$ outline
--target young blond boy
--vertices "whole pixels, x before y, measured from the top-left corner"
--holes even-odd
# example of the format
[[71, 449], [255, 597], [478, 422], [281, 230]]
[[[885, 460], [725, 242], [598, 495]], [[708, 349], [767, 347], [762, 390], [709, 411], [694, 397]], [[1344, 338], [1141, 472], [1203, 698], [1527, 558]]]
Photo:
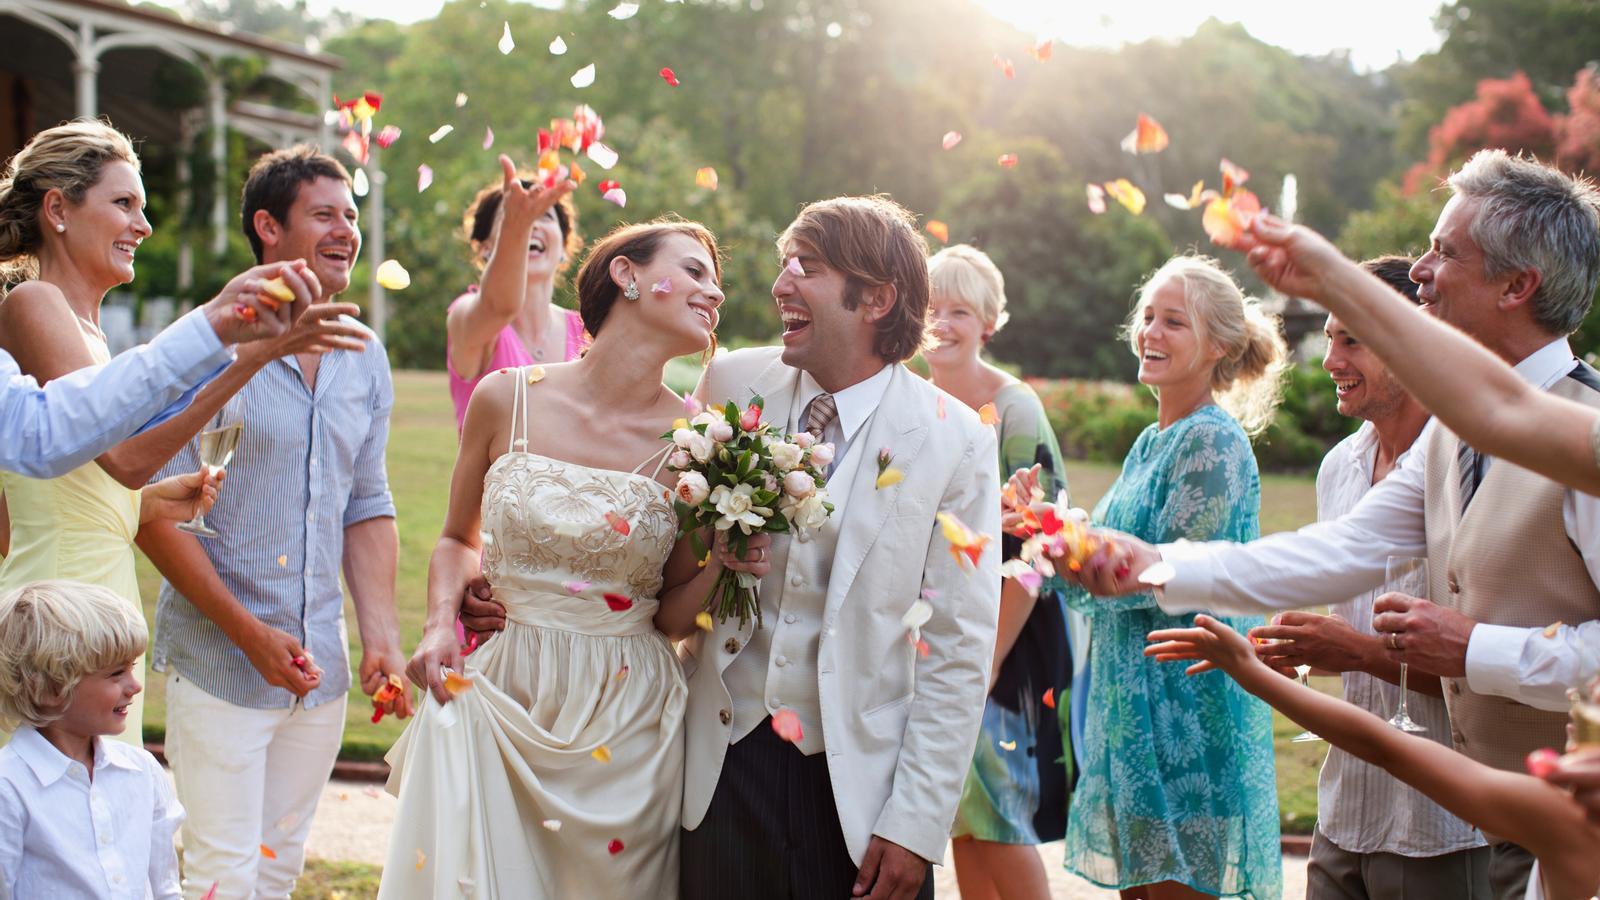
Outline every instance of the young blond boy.
[[67, 581], [42, 581], [0, 596], [0, 727], [16, 731], [0, 753], [0, 898], [61, 896], [166, 900], [179, 897], [178, 867], [173, 836], [184, 815], [159, 764], [147, 750], [101, 738], [123, 732], [131, 699], [143, 689], [131, 664], [145, 651], [149, 634], [140, 613], [122, 597], [102, 587]]

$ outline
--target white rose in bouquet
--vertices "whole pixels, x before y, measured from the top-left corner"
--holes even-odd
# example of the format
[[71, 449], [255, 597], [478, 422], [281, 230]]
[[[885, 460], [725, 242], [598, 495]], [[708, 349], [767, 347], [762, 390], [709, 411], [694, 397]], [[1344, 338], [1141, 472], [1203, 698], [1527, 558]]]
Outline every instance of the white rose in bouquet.
[[799, 501], [791, 515], [791, 520], [795, 526], [804, 531], [808, 531], [821, 527], [827, 520], [830, 511], [823, 505], [826, 498], [826, 491], [819, 491]]
[[797, 468], [801, 465], [804, 450], [796, 444], [784, 442], [776, 442], [769, 447], [773, 464], [779, 472], [789, 472]]
[[816, 484], [812, 475], [804, 471], [791, 471], [783, 478], [783, 488], [786, 495], [798, 499], [803, 499], [816, 492]]
[[727, 485], [719, 485], [711, 491], [710, 498], [720, 516], [713, 526], [720, 530], [728, 530], [737, 524], [745, 535], [763, 527], [772, 512], [770, 508], [755, 506], [753, 499], [754, 486], [746, 484], [740, 484], [730, 489]]
[[709, 425], [723, 420], [723, 418], [708, 410], [705, 410], [695, 415], [690, 421], [690, 425], [694, 426], [703, 425]]
[[686, 450], [678, 449], [669, 454], [666, 464], [668, 468], [678, 470], [685, 469], [691, 465], [692, 458]]
[[823, 442], [815, 444], [811, 451], [811, 463], [821, 469], [831, 464], [834, 459], [835, 449], [832, 443]]
[[812, 446], [816, 441], [816, 437], [807, 431], [802, 431], [791, 436], [793, 442], [803, 450]]
[[724, 420], [717, 420], [710, 423], [706, 431], [706, 435], [718, 443], [730, 441], [733, 437], [733, 427]]
[[709, 496], [711, 488], [702, 474], [692, 471], [679, 472], [675, 493], [678, 499], [690, 506], [697, 506]]
[[673, 432], [672, 439], [674, 444], [689, 454], [697, 462], [703, 463], [710, 459], [715, 451], [715, 444], [710, 438], [690, 428], [680, 428]]

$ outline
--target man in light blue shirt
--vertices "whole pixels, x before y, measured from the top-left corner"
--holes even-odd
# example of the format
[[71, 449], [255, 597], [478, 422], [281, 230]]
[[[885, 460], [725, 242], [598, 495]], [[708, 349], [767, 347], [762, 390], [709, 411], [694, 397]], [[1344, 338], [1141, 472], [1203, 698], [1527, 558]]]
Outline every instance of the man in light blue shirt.
[[[148, 344], [120, 354], [106, 365], [78, 370], [40, 387], [33, 378], [22, 375], [12, 356], [0, 350], [0, 468], [39, 478], [55, 477], [82, 465], [132, 435], [163, 422], [185, 409], [196, 394], [234, 360], [228, 345], [284, 336], [291, 327], [303, 332], [307, 346], [358, 347], [361, 331], [337, 319], [356, 310], [350, 304], [321, 304], [305, 309], [297, 321], [292, 316], [320, 293], [314, 275], [301, 262], [260, 265], [236, 276], [213, 300], [179, 320]], [[253, 288], [259, 281], [280, 276], [284, 270], [294, 270], [284, 281], [298, 294], [293, 306], [262, 300]], [[253, 316], [240, 312], [247, 307], [255, 311]]]

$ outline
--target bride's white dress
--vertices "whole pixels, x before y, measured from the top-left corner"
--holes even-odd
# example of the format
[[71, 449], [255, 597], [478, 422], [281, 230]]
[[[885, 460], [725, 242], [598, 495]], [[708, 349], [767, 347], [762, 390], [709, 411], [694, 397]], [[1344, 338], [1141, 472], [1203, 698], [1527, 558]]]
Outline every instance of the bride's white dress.
[[[652, 622], [665, 561], [673, 545], [678, 525], [665, 487], [647, 475], [591, 468], [524, 452], [514, 445], [487, 472], [482, 507], [483, 569], [507, 615], [506, 629], [467, 657], [464, 673], [474, 685], [443, 707], [430, 698], [387, 756], [399, 804], [379, 898], [615, 898], [676, 897], [683, 774], [682, 722], [688, 690], [678, 660]], [[608, 512], [628, 522], [626, 536], [607, 519]]]

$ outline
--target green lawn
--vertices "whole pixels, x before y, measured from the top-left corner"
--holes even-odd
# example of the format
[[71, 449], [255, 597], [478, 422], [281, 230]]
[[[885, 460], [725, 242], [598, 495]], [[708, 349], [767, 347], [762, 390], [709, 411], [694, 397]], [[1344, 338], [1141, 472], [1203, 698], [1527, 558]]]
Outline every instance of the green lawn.
[[[426, 600], [425, 585], [427, 562], [445, 512], [447, 487], [455, 450], [454, 418], [442, 372], [395, 372], [396, 402], [388, 454], [389, 475], [398, 511], [401, 544], [398, 597], [404, 642], [409, 649], [419, 640]], [[1280, 798], [1286, 831], [1308, 832], [1315, 817], [1315, 778], [1326, 746], [1321, 744], [1289, 745], [1286, 739], [1300, 730], [1280, 716], [1277, 723]], [[1263, 531], [1290, 530], [1315, 518], [1314, 486], [1310, 478], [1269, 476], [1263, 479]], [[402, 724], [390, 718], [375, 726], [370, 721], [370, 702], [353, 688], [342, 752], [346, 758], [379, 759], [401, 730]], [[1090, 508], [1117, 475], [1117, 467], [1106, 464], [1069, 461], [1067, 469], [1075, 503]], [[164, 734], [164, 678], [154, 676], [147, 687], [145, 735], [158, 741]], [[139, 560], [140, 581], [148, 619], [153, 622], [159, 578], [142, 555]], [[353, 665], [359, 660], [354, 614], [347, 606]], [[686, 367], [674, 381], [694, 378], [693, 367]], [[328, 890], [339, 888], [338, 880], [329, 880]], [[1337, 681], [1324, 686], [1337, 691]], [[320, 872], [331, 879], [338, 873]]]

